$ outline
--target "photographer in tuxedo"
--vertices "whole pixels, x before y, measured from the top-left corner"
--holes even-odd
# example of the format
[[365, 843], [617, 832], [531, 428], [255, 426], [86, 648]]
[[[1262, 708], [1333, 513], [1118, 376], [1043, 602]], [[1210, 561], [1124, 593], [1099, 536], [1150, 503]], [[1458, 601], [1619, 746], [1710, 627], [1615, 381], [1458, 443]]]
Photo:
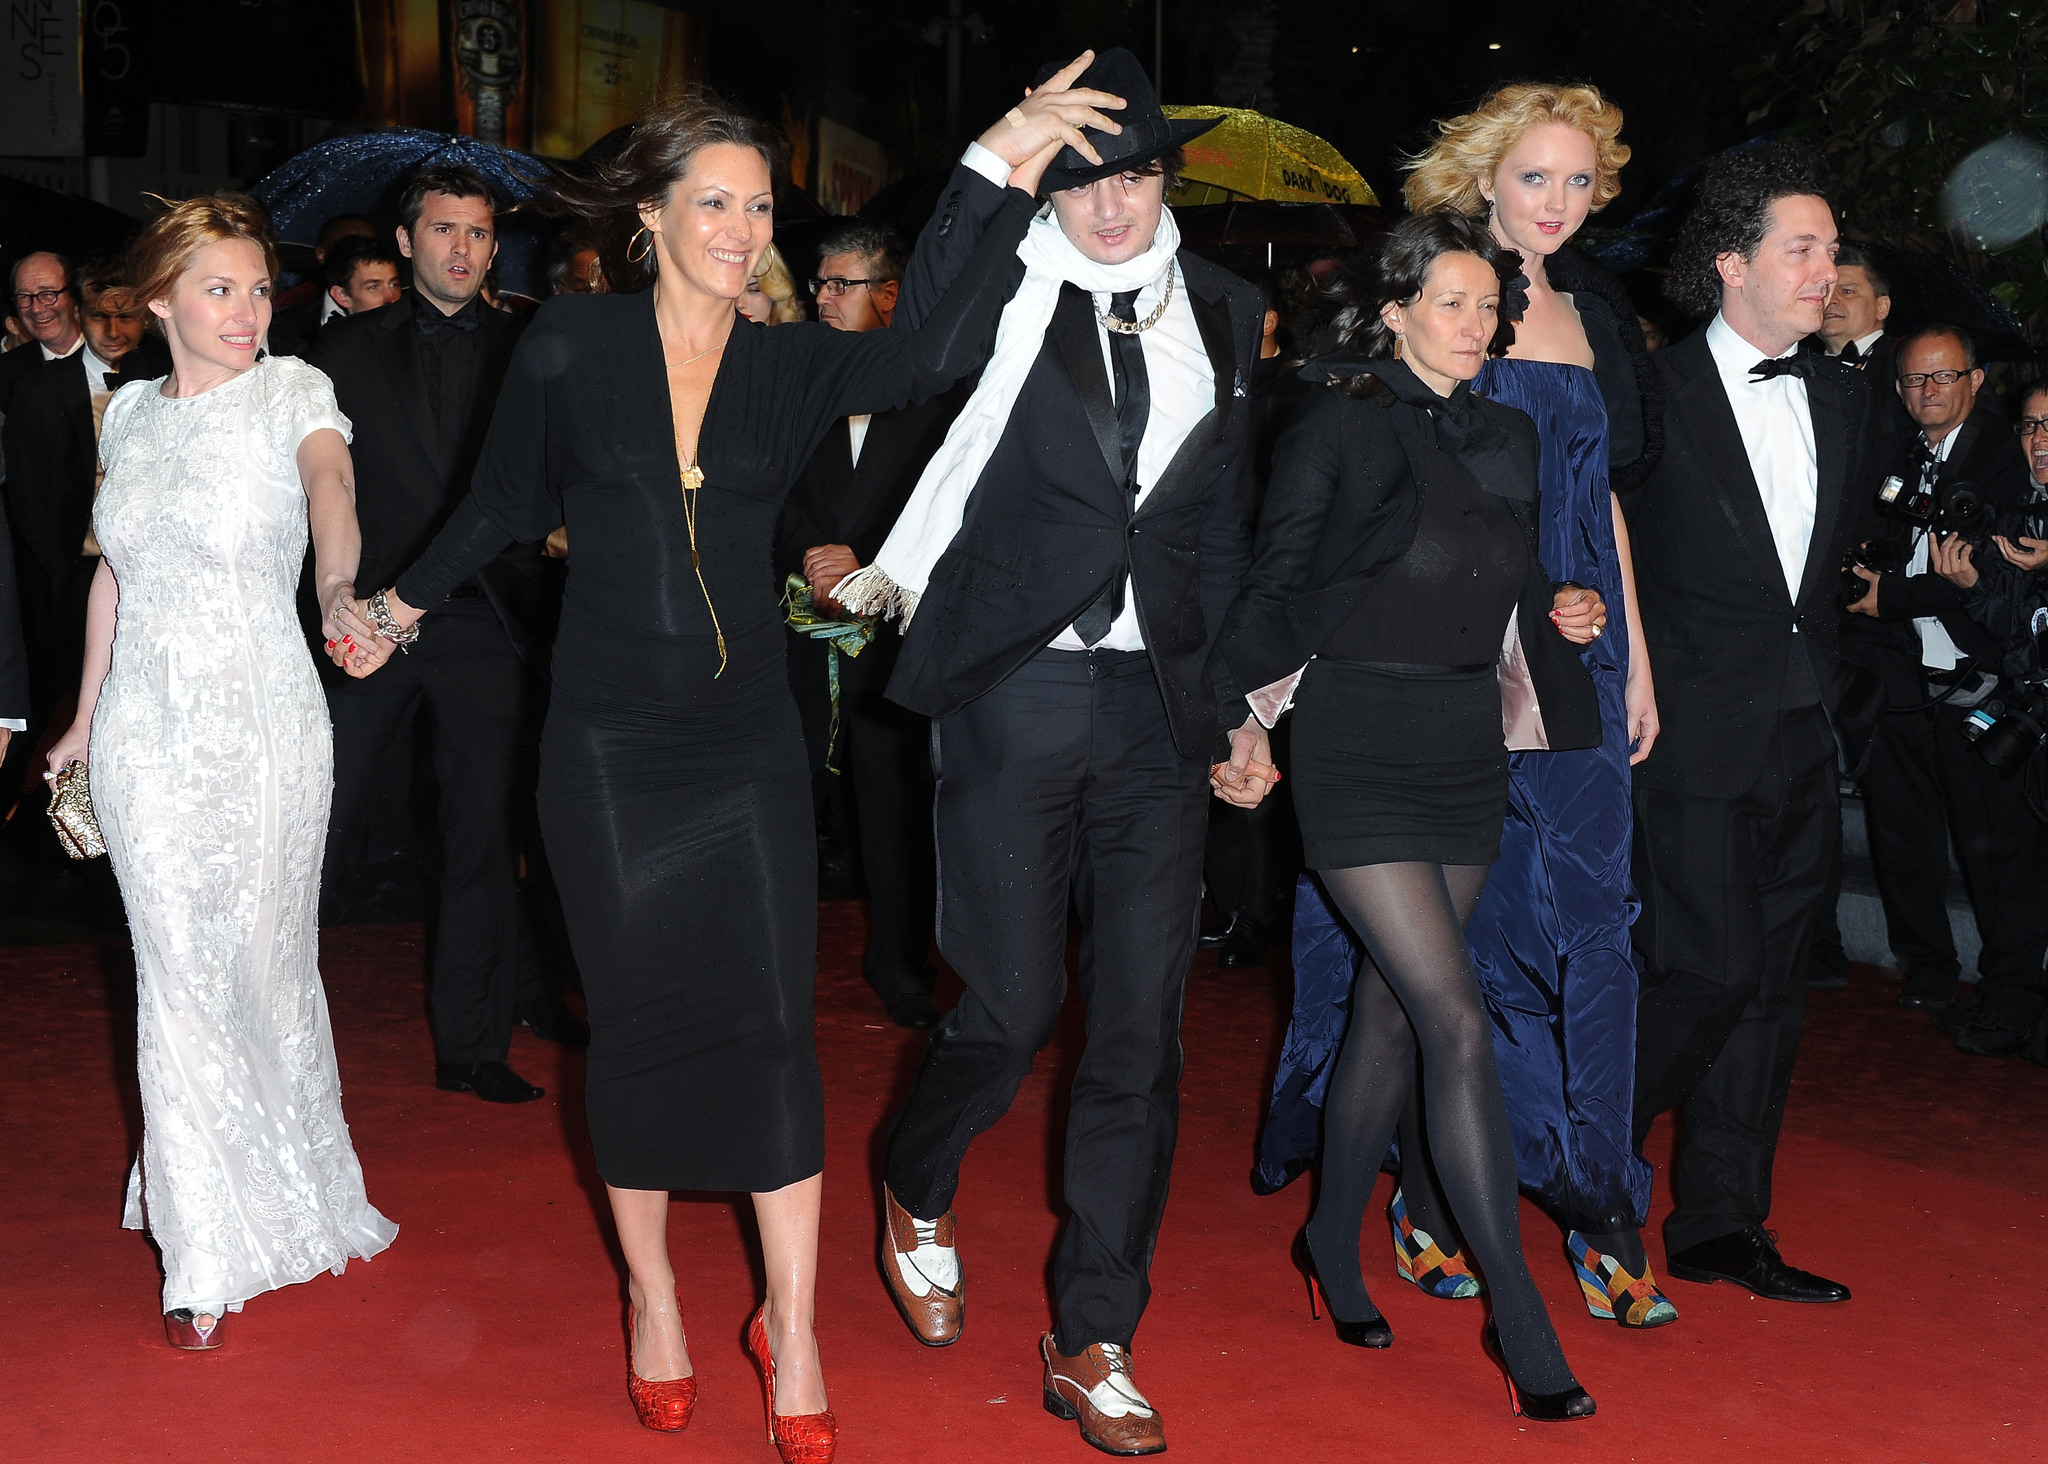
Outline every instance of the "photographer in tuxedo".
[[[405, 756], [407, 730], [422, 713], [432, 747], [445, 856], [432, 961], [431, 1010], [439, 1087], [509, 1104], [543, 1096], [507, 1065], [519, 963], [514, 784], [527, 691], [526, 656], [542, 593], [540, 556], [534, 546], [515, 546], [455, 588], [436, 616], [436, 632], [371, 678], [329, 677], [328, 694], [335, 735], [335, 786], [325, 868], [347, 868], [361, 841], [366, 813], [389, 759]], [[363, 536], [359, 583], [385, 584], [421, 553], [462, 498], [523, 321], [485, 306], [479, 292], [496, 249], [494, 195], [485, 181], [463, 168], [434, 167], [420, 171], [400, 198], [397, 243], [413, 267], [413, 287], [387, 306], [334, 320], [319, 333], [308, 359], [332, 379], [340, 410], [355, 424], [356, 508]]]
[[1208, 653], [1247, 568], [1252, 474], [1250, 391], [1263, 311], [1255, 289], [1181, 248], [1166, 197], [1185, 142], [1214, 124], [1166, 118], [1136, 57], [1119, 48], [1041, 73], [1033, 90], [971, 146], [948, 182], [904, 280], [898, 328], [929, 314], [1015, 186], [1050, 200], [1016, 251], [1010, 293], [984, 373], [876, 559], [834, 591], [851, 610], [909, 618], [889, 695], [933, 721], [940, 944], [966, 990], [937, 1026], [887, 1145], [882, 1268], [898, 1310], [921, 1343], [948, 1346], [964, 1325], [964, 1294], [953, 1202], [968, 1144], [1003, 1116], [1064, 1005], [1069, 897], [1082, 922], [1079, 979], [1087, 1029], [1066, 1125], [1065, 1223], [1052, 1268], [1056, 1327], [1041, 1339], [1046, 1405], [1106, 1452], [1150, 1455], [1166, 1448], [1163, 1423], [1132, 1377], [1129, 1350], [1150, 1294], [1149, 1269], [1166, 1199], [1177, 1125], [1182, 991], [1195, 946], [1211, 763], [1220, 795], [1255, 804], [1273, 777], [1265, 736], [1237, 697], [1211, 683]]
[[1987, 552], [1994, 518], [2027, 499], [2031, 484], [2004, 413], [1988, 392], [1969, 337], [1953, 326], [1930, 324], [1906, 334], [1897, 344], [1895, 394], [1917, 430], [1888, 441], [1889, 455], [1868, 474], [1876, 526], [1852, 570], [1870, 589], [1848, 609], [1875, 622], [1887, 709], [1877, 723], [1863, 780], [1872, 857], [1892, 950], [1904, 966], [1903, 1007], [1934, 1010], [1966, 1052], [2003, 1056], [2017, 1049], [2027, 1029], [2002, 1021], [1996, 1030], [1961, 1032], [1954, 1003], [1959, 966], [1947, 908], [1950, 832], [1983, 944], [1977, 960], [1980, 990], [2039, 974], [2048, 948], [2048, 833], [2027, 810], [2018, 788], [1978, 758], [1960, 730], [1967, 715], [1998, 689], [2002, 657], [1998, 640], [1966, 615], [1959, 587], [1937, 571], [1931, 556], [1959, 532]]
[[1819, 328], [1834, 281], [1837, 234], [1818, 158], [1798, 146], [1774, 143], [1727, 158], [1708, 172], [1674, 250], [1671, 299], [1710, 324], [1654, 357], [1667, 393], [1665, 454], [1651, 476], [1625, 496], [1646, 643], [1657, 670], [1663, 734], [1633, 775], [1636, 824], [1633, 871], [1643, 910], [1632, 932], [1640, 977], [1634, 1128], [1638, 1154], [1657, 1114], [1683, 1107], [1682, 1137], [1670, 1177], [1677, 1207], [1664, 1225], [1668, 1275], [1695, 1282], [1731, 1281], [1771, 1300], [1846, 1301], [1848, 1288], [1785, 1263], [1768, 1232], [1772, 1163], [1805, 1013], [1805, 952], [1838, 813], [1837, 754], [1827, 703], [1835, 688], [1839, 569], [1850, 487], [1857, 479], [1861, 397], [1841, 372], [1798, 345]]
[[[832, 764], [850, 777], [869, 898], [870, 930], [863, 973], [897, 1025], [921, 1030], [934, 1025], [933, 970], [927, 961], [935, 903], [929, 720], [883, 696], [902, 638], [883, 626], [855, 656], [838, 654], [836, 711], [827, 643], [791, 630], [788, 665], [819, 803], [836, 774], [826, 766], [836, 720], [838, 741]], [[958, 390], [884, 413], [848, 418], [828, 435], [792, 488], [778, 523], [775, 562], [778, 595], [789, 574], [802, 575], [812, 587], [815, 614], [833, 617], [840, 609], [830, 596], [841, 580], [873, 560], [966, 395]], [[818, 276], [810, 281], [822, 323], [845, 332], [887, 329], [894, 314], [908, 250], [895, 229], [850, 218], [832, 225], [821, 240]]]

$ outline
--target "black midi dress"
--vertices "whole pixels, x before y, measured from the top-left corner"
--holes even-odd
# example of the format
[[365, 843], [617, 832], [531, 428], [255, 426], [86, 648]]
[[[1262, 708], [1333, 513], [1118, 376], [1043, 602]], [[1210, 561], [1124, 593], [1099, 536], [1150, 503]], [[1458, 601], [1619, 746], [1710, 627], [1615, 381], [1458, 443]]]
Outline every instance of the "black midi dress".
[[785, 641], [771, 567], [772, 532], [789, 487], [834, 422], [929, 397], [979, 365], [1008, 290], [1011, 257], [1032, 212], [1027, 195], [1015, 192], [938, 312], [918, 331], [847, 333], [805, 323], [767, 328], [739, 320], [721, 357], [700, 434], [694, 562], [652, 294], [560, 296], [541, 307], [515, 354], [466, 501], [396, 588], [405, 603], [429, 608], [510, 542], [536, 540], [566, 524], [571, 548], [538, 788], [542, 827], [590, 1011], [587, 1111], [599, 1173], [620, 1188], [771, 1191], [821, 1172], [824, 1103], [812, 1032], [816, 931], [815, 841], [803, 744], [785, 670]]

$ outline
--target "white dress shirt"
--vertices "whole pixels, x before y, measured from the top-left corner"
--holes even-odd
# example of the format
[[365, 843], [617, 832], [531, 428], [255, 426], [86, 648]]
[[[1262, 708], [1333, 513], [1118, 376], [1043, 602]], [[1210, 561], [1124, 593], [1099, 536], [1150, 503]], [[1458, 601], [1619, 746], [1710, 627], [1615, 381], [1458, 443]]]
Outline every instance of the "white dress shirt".
[[[1791, 374], [1758, 380], [1749, 373], [1766, 355], [1741, 338], [1718, 313], [1707, 327], [1706, 338], [1737, 423], [1791, 596], [1797, 601], [1815, 520], [1818, 487], [1816, 450], [1806, 382]], [[1779, 360], [1796, 354], [1797, 345], [1779, 354]]]
[[857, 468], [871, 419], [872, 413], [849, 416], [846, 420], [849, 431], [852, 464]]
[[[1145, 430], [1139, 448], [1136, 476], [1136, 504], [1141, 506], [1191, 430], [1214, 406], [1215, 375], [1188, 297], [1185, 278], [1176, 262], [1172, 267], [1173, 299], [1157, 323], [1139, 335], [1148, 378], [1150, 400]], [[1145, 649], [1134, 587], [1126, 580], [1123, 610], [1096, 648], [1128, 651]], [[978, 142], [969, 144], [962, 162], [1001, 188], [1008, 186], [1011, 168]], [[1099, 320], [1110, 311], [1110, 295], [1094, 294], [1106, 381], [1114, 382], [1109, 333]], [[1141, 289], [1132, 309], [1142, 322], [1160, 302], [1166, 276]], [[1090, 649], [1070, 625], [1050, 643], [1050, 648], [1068, 650]]]
[[89, 394], [96, 396], [106, 393], [115, 388], [106, 380], [107, 376], [115, 372], [117, 367], [104, 362], [88, 347], [82, 347], [82, 357]]
[[[1952, 671], [1964, 657], [1938, 617], [1916, 617], [1913, 622], [1920, 639], [1923, 666], [1928, 670]], [[1908, 578], [1928, 573], [1930, 560], [1929, 531], [1925, 528], [1915, 531], [1912, 552], [1904, 572]], [[1930, 484], [1938, 473], [1938, 465], [1945, 462], [1959, 433], [1952, 429], [1940, 442], [1929, 446], [1931, 461], [1923, 473], [1923, 481]]]

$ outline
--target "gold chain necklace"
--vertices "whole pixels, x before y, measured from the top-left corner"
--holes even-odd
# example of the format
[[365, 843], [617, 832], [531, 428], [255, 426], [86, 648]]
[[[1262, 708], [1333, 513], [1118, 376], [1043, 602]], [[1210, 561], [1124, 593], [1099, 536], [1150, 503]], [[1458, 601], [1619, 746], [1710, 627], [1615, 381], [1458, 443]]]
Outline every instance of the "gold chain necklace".
[[1105, 328], [1116, 333], [1134, 335], [1147, 331], [1157, 324], [1170, 304], [1174, 294], [1174, 279], [1176, 270], [1170, 265], [1166, 273], [1160, 301], [1143, 320], [1125, 321], [1097, 309], [1098, 319]]
[[[697, 523], [699, 496], [705, 480], [703, 469], [693, 460], [681, 466], [680, 475], [687, 531], [693, 570], [713, 623], [717, 646], [720, 654], [720, 666], [713, 679], [721, 677], [728, 664], [727, 646], [717, 614], [701, 569], [701, 558], [697, 541]], [[669, 369], [678, 369], [721, 349], [730, 339], [729, 331], [726, 339]], [[683, 456], [679, 440], [676, 452], [680, 461]], [[700, 441], [703, 425], [700, 418], [699, 429]]]

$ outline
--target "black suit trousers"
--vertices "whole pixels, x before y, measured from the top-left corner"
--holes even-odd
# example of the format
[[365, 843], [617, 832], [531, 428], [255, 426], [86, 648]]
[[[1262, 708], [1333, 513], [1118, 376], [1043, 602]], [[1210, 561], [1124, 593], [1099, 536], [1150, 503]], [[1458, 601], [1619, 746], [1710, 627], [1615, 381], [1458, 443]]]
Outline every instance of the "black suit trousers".
[[1146, 653], [1043, 651], [986, 694], [933, 722], [940, 947], [966, 987], [960, 1003], [932, 1032], [914, 1087], [890, 1135], [885, 1177], [897, 1199], [917, 1218], [937, 1218], [952, 1206], [962, 1159], [972, 1139], [1000, 1119], [1052, 1033], [1067, 992], [1067, 918], [1070, 893], [1081, 924], [1078, 983], [1085, 1010], [1086, 1045], [1073, 1080], [1066, 1130], [1064, 1193], [1069, 1212], [1054, 1262], [1058, 1346], [1070, 1356], [1094, 1341], [1130, 1344], [1150, 1295], [1149, 1267], [1166, 1200], [1177, 1129], [1181, 1008], [1196, 937], [1208, 795], [1206, 763], [1177, 754], [1152, 666]]
[[900, 640], [894, 627], [885, 625], [859, 657], [839, 657], [840, 722], [828, 769], [827, 750], [832, 738], [828, 656], [823, 642], [789, 633], [789, 669], [792, 692], [797, 702], [817, 802], [833, 777], [850, 778], [869, 899], [870, 931], [864, 958], [865, 977], [884, 1001], [908, 990], [931, 994], [934, 977], [929, 963], [936, 899], [932, 827], [933, 785], [930, 761], [930, 720], [887, 700], [883, 694]]
[[1736, 798], [1722, 799], [1637, 787], [1633, 870], [1643, 910], [1632, 932], [1642, 981], [1638, 1012], [1634, 1131], [1638, 1152], [1656, 1115], [1681, 1107], [1683, 1132], [1671, 1175], [1676, 1208], [1664, 1226], [1667, 1248], [1676, 1251], [1765, 1222], [1770, 1211], [1772, 1164], [1806, 1008], [1806, 956], [1813, 920], [1828, 881], [1830, 848], [1839, 819], [1835, 740], [1820, 707], [1780, 712], [1753, 783]]
[[2048, 991], [2042, 969], [2048, 950], [2048, 829], [2026, 809], [2018, 781], [2008, 782], [1980, 759], [1960, 729], [1967, 712], [1944, 706], [1923, 711], [1886, 714], [1879, 723], [1864, 781], [1873, 863], [1886, 917], [1889, 942], [1911, 982], [1951, 995], [1960, 970], [1947, 908], [1951, 837], [1983, 944], [1978, 961], [1979, 997], [2016, 1023], [2027, 1027], [2040, 1017]]
[[327, 868], [340, 870], [353, 860], [376, 785], [393, 759], [402, 756], [402, 737], [415, 715], [424, 712], [439, 790], [437, 816], [445, 850], [431, 975], [430, 1010], [438, 1062], [503, 1061], [508, 1055], [519, 964], [515, 842], [516, 772], [526, 681], [523, 664], [496, 614], [483, 599], [453, 599], [425, 620], [418, 643], [363, 680], [330, 675], [327, 682], [335, 745], [335, 787], [326, 853]]

